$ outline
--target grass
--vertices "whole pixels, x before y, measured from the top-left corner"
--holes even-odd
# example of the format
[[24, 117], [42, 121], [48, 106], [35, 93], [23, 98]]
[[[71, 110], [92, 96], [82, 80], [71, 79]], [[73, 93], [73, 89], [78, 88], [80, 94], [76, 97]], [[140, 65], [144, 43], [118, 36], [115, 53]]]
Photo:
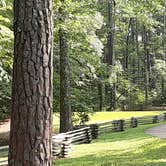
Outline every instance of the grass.
[[[90, 144], [86, 144], [74, 146], [70, 154], [71, 158], [66, 159], [56, 160], [54, 165], [57, 166], [166, 166], [166, 141], [158, 139], [158, 138], [147, 135], [143, 132], [147, 129], [155, 125], [147, 125], [145, 126], [140, 126], [134, 129], [129, 129], [123, 132], [115, 133], [104, 134]], [[135, 116], [135, 117], [161, 114], [161, 111], [146, 111], [142, 112], [98, 112], [90, 116], [90, 121], [87, 123], [91, 123], [102, 122], [107, 121], [115, 119], [126, 119]], [[58, 114], [54, 114], [54, 127], [57, 131], [59, 124], [59, 119]], [[7, 152], [2, 152], [0, 155], [0, 163], [7, 159]]]
[[[124, 112], [121, 111], [117, 112], [97, 112], [93, 114], [90, 115], [90, 119], [88, 123], [87, 121], [88, 124], [93, 123], [98, 123], [102, 122], [109, 121], [117, 119], [126, 119], [130, 118], [134, 116], [135, 117], [145, 116], [154, 115], [158, 115], [162, 113], [162, 111], [126, 111]], [[55, 112], [53, 120], [54, 132], [56, 133], [58, 132], [59, 124], [59, 115], [60, 114], [56, 113]]]
[[133, 129], [129, 129], [124, 132], [116, 133], [112, 133], [101, 135], [98, 140], [93, 141], [91, 144], [75, 145], [71, 153], [71, 158], [58, 160], [54, 161], [56, 166], [166, 166], [166, 141], [158, 138], [147, 135], [144, 132], [146, 129], [156, 125], [147, 125], [145, 126], [141, 126], [137, 128]]
[[162, 113], [161, 111], [125, 111], [125, 112], [120, 111], [118, 112], [97, 112], [90, 116], [90, 121], [88, 123], [104, 122], [107, 121], [118, 119], [127, 119], [133, 117], [147, 116], [152, 115], [158, 115]]

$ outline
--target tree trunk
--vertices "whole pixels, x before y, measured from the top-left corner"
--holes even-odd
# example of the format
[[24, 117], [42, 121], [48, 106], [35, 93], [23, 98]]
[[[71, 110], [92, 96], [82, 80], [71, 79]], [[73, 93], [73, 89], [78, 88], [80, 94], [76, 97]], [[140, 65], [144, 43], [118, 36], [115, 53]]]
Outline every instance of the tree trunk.
[[43, 0], [26, 0], [28, 1], [15, 0], [14, 3], [14, 53], [13, 76], [12, 103], [11, 124], [9, 158], [9, 166], [52, 166], [51, 147], [52, 119], [52, 94], [53, 90], [52, 79], [52, 51], [53, 31], [52, 22], [53, 24], [52, 15], [52, 0], [41, 1]]
[[103, 109], [103, 85], [101, 81], [99, 79], [98, 84], [98, 89], [99, 103], [99, 111], [101, 112]]
[[59, 32], [60, 48], [60, 132], [66, 132], [72, 130], [72, 116], [71, 109], [70, 92], [70, 75], [69, 62], [68, 51], [67, 36], [66, 31], [61, 28]]
[[[163, 22], [164, 25], [163, 30], [163, 59], [165, 62], [165, 68], [166, 66], [166, 0], [164, 3], [164, 7]], [[162, 77], [161, 84], [161, 94], [163, 102], [166, 100], [166, 92], [165, 81], [164, 77]]]
[[124, 68], [127, 74], [128, 70], [129, 58], [129, 50], [130, 40], [131, 26], [132, 22], [132, 18], [129, 19], [128, 27], [128, 31], [126, 39], [126, 47], [124, 59]]
[[144, 48], [145, 62], [145, 107], [146, 109], [148, 105], [149, 93], [149, 68], [150, 64], [149, 59], [149, 51], [147, 47], [148, 45], [148, 35], [146, 30], [144, 26]]
[[71, 106], [70, 85], [70, 71], [69, 64], [68, 41], [67, 32], [63, 26], [64, 26], [66, 18], [67, 17], [66, 12], [65, 5], [63, 5], [65, 2], [65, 0], [61, 0], [62, 5], [59, 9], [60, 18], [59, 21], [61, 22], [62, 26], [59, 30], [59, 35], [60, 53], [60, 133], [66, 132], [72, 130], [72, 117]]
[[[115, 65], [114, 48], [114, 36], [115, 20], [115, 4], [114, 0], [108, 0], [108, 30], [109, 28], [108, 37], [107, 45], [108, 49], [108, 52], [106, 56], [106, 63], [111, 66]], [[116, 85], [114, 82], [114, 85], [109, 89], [111, 90], [109, 95], [110, 99], [110, 103], [109, 110], [111, 110], [115, 109], [115, 104], [116, 106], [115, 102], [116, 88], [115, 89]]]
[[113, 13], [114, 9], [113, 11], [114, 7], [113, 9], [114, 4], [113, 0], [108, 0], [108, 26], [109, 30], [108, 35], [108, 43], [107, 41], [108, 52], [106, 56], [106, 63], [108, 63], [110, 65], [114, 65], [114, 11]]

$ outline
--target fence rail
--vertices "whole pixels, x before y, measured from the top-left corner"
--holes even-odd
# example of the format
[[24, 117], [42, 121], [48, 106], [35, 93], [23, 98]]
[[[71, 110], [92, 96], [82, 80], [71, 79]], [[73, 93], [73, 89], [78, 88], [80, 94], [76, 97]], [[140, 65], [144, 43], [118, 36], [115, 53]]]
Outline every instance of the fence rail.
[[71, 149], [72, 144], [79, 144], [86, 143], [90, 143], [92, 139], [91, 128], [89, 127], [82, 127], [84, 128], [79, 128], [79, 129], [68, 132], [55, 135], [53, 135], [52, 139], [53, 153], [53, 157], [57, 158], [57, 157], [61, 158], [65, 158], [68, 157], [69, 153]]
[[[104, 133], [113, 132], [119, 132], [123, 131], [128, 128], [134, 128], [138, 126], [138, 125], [151, 124], [160, 123], [158, 122], [166, 121], [166, 111], [165, 113], [158, 115], [153, 116], [137, 117], [132, 117], [131, 119], [127, 119], [123, 120], [124, 119], [119, 120], [115, 120], [102, 123], [98, 123], [94, 124], [77, 126], [73, 127], [76, 128], [72, 131], [55, 135], [52, 136], [52, 147], [53, 157], [56, 158], [64, 158], [68, 157], [73, 144], [80, 144], [87, 143], [91, 143], [92, 140], [98, 138], [99, 135]], [[0, 152], [6, 151], [7, 150], [8, 152], [8, 146], [6, 146], [0, 148]]]
[[164, 121], [166, 121], [166, 113], [163, 113], [163, 114], [152, 116], [137, 117], [133, 117], [130, 119], [123, 119], [110, 121], [102, 123], [99, 123], [87, 125], [75, 126], [75, 130], [69, 132], [56, 135], [53, 136], [53, 155], [55, 158], [60, 157], [65, 158], [63, 157], [68, 157], [69, 154], [71, 149], [72, 144], [76, 144], [89, 143], [94, 139], [98, 138], [99, 135], [104, 133], [113, 132], [121, 132], [128, 128], [134, 128], [138, 126], [138, 125], [153, 124], [158, 123]]

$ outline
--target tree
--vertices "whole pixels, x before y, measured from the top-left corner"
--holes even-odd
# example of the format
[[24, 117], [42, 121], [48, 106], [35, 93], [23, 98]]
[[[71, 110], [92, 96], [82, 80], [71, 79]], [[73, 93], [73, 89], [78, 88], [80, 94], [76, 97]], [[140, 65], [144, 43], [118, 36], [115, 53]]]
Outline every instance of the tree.
[[66, 132], [72, 130], [72, 116], [71, 109], [70, 92], [70, 72], [69, 65], [68, 48], [66, 32], [62, 29], [61, 28], [59, 32], [60, 44], [60, 132]]
[[[59, 41], [60, 49], [59, 47], [60, 61], [60, 132], [66, 132], [72, 130], [72, 121], [71, 102], [71, 98], [70, 93], [71, 89], [70, 84], [70, 76], [69, 59], [68, 42], [67, 37], [67, 33], [64, 27], [62, 25], [59, 30]], [[66, 18], [65, 8], [65, 1], [63, 0], [61, 0], [62, 5], [59, 10], [60, 18], [60, 20], [59, 20], [62, 24], [64, 23]]]
[[26, 1], [14, 0], [14, 52], [13, 75], [12, 100], [11, 127], [10, 138], [9, 161], [9, 166], [52, 166], [51, 153], [51, 144], [52, 122], [52, 91], [53, 87], [52, 82], [52, 52], [53, 30], [52, 22], [53, 24], [52, 15], [52, 1], [48, 0], [42, 1], [43, 0], [34, 1], [30, 0]]

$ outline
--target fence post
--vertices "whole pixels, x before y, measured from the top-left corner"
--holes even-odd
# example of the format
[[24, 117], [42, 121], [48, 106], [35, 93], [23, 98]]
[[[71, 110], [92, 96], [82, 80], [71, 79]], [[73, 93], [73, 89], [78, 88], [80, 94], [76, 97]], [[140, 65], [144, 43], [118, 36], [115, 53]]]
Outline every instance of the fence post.
[[119, 131], [124, 131], [125, 129], [125, 120], [121, 119], [120, 121], [119, 119]]
[[154, 116], [153, 117], [152, 123], [153, 122], [154, 123], [158, 123], [159, 121], [159, 119], [157, 115], [156, 115]]
[[133, 117], [131, 119], [131, 127], [134, 128], [138, 126], [138, 122], [137, 118]]
[[166, 122], [166, 111], [164, 114], [164, 119]]
[[86, 144], [87, 143], [91, 143], [92, 139], [91, 130], [90, 132], [90, 127], [85, 129], [86, 130], [87, 140]]
[[67, 158], [69, 154], [69, 151], [71, 147], [71, 140], [67, 137], [65, 137], [65, 139], [62, 144], [62, 148], [61, 155], [62, 158]]
[[91, 124], [90, 126], [92, 139], [97, 139], [99, 134], [99, 125], [97, 124]]
[[113, 126], [113, 131], [124, 131], [125, 124], [125, 120], [115, 120], [112, 122]]
[[113, 131], [117, 131], [118, 129], [118, 121], [117, 120], [113, 120], [112, 123], [113, 127]]

